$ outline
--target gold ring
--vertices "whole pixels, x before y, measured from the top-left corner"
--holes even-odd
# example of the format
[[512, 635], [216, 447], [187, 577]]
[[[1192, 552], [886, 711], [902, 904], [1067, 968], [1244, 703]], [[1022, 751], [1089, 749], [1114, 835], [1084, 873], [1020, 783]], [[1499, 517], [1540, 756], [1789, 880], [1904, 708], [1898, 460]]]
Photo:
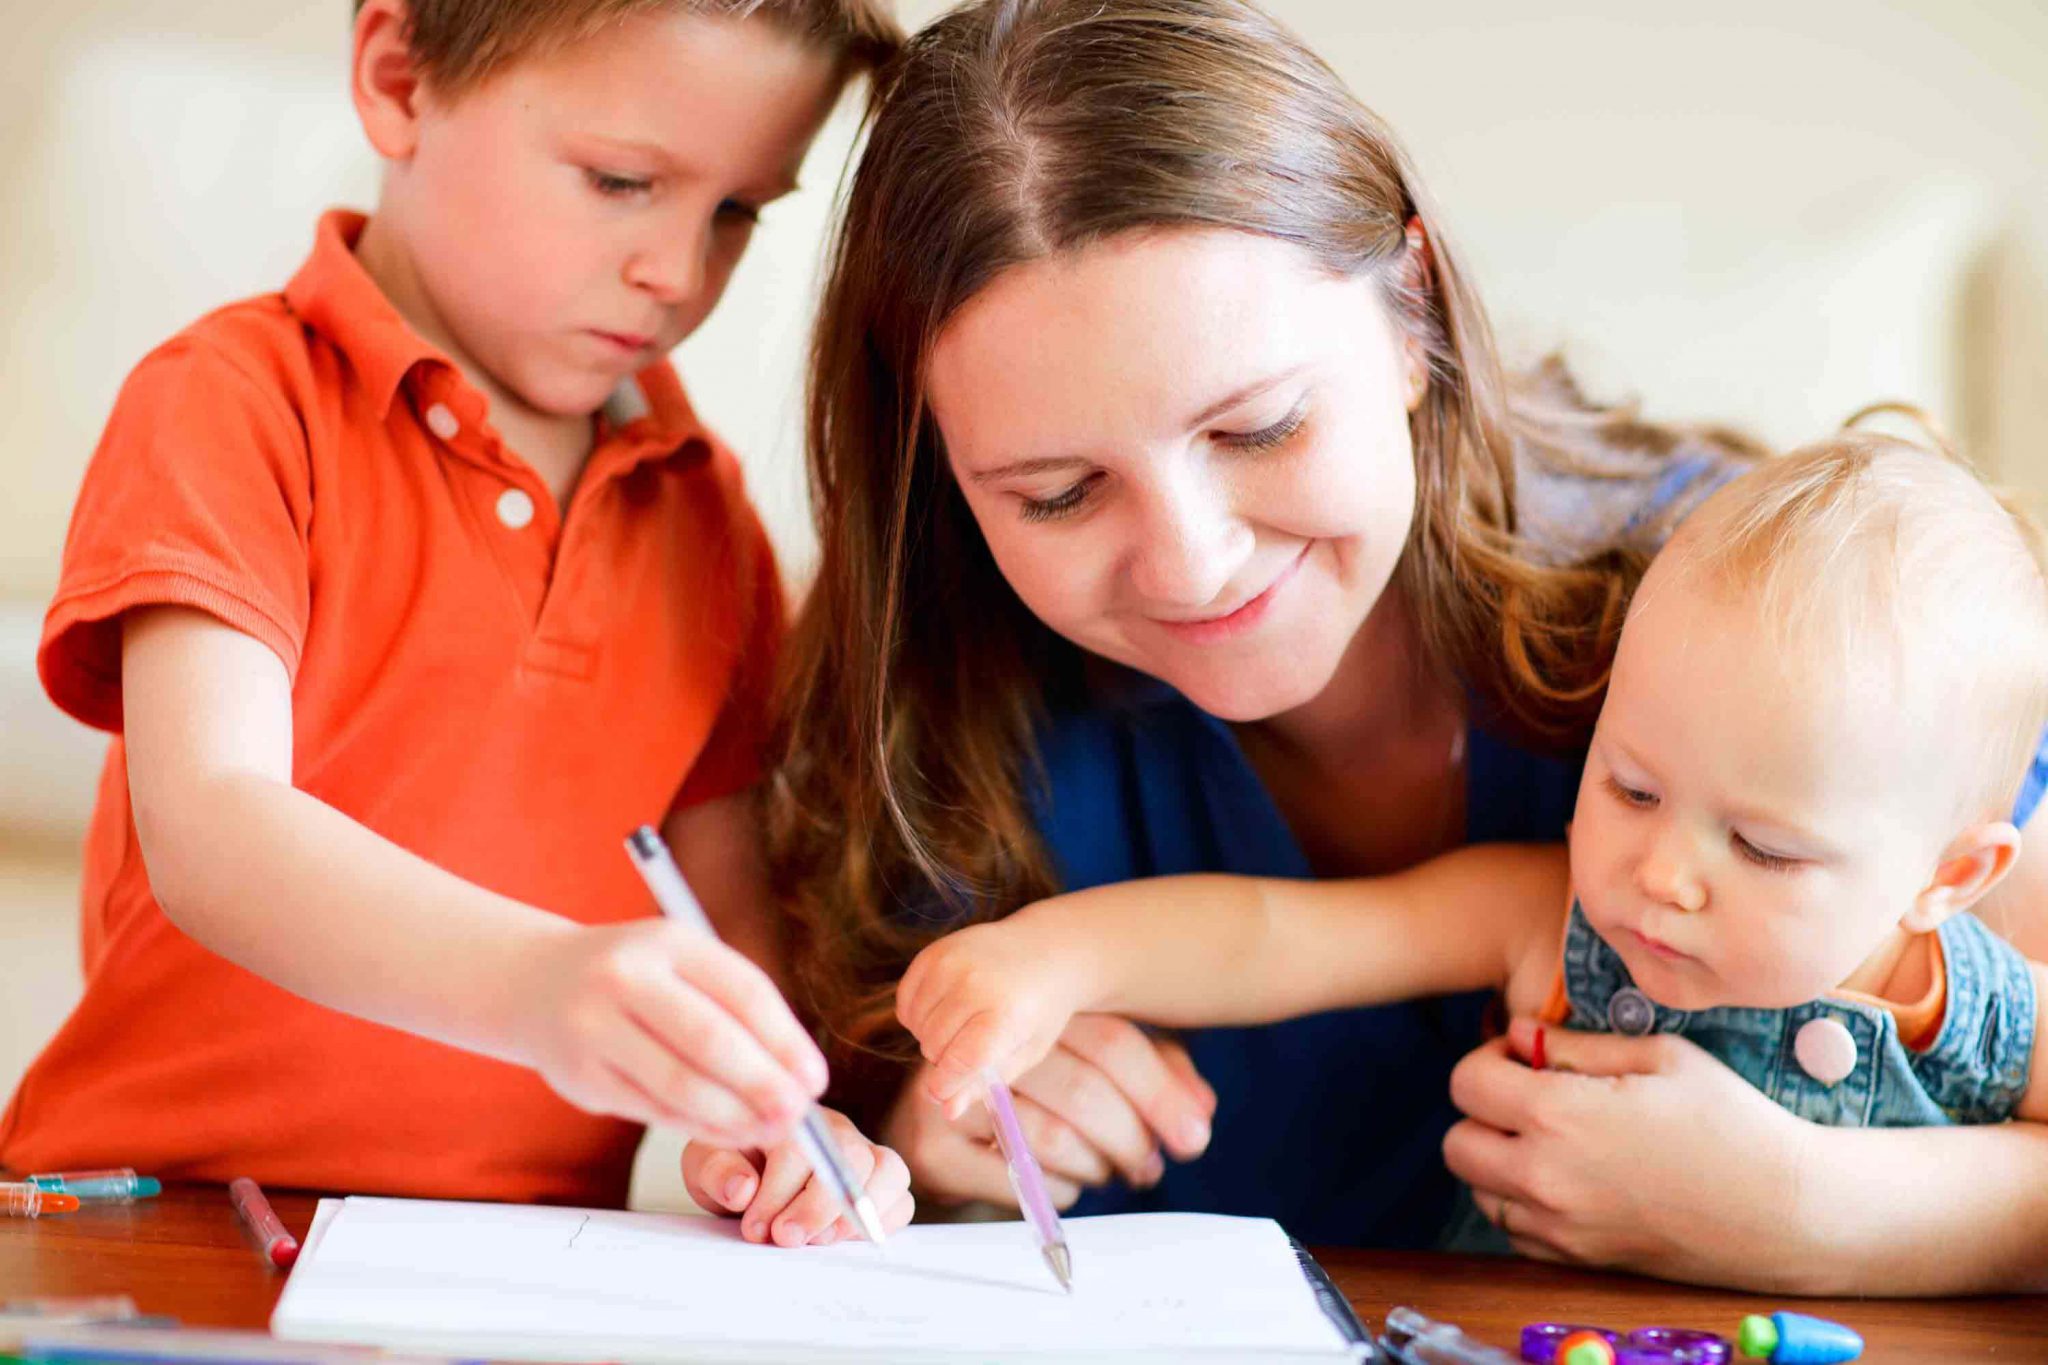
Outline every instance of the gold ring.
[[1509, 1226], [1509, 1213], [1510, 1201], [1508, 1197], [1504, 1195], [1499, 1200], [1496, 1219], [1496, 1225], [1504, 1236], [1512, 1236]]

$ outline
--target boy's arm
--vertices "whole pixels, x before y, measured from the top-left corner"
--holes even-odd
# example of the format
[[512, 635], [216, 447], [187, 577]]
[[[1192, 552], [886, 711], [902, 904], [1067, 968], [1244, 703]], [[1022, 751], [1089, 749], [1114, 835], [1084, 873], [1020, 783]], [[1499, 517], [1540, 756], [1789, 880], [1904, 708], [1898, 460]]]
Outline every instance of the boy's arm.
[[538, 1070], [569, 1101], [587, 1110], [685, 1127], [746, 1143], [779, 1135], [825, 1079], [822, 1059], [763, 974], [730, 949], [658, 919], [587, 928], [465, 882], [381, 837], [292, 784], [293, 728], [290, 683], [280, 659], [265, 646], [201, 612], [164, 606], [134, 612], [125, 621], [122, 666], [127, 764], [136, 825], [153, 892], [173, 923], [220, 955], [315, 1003]]
[[1174, 1027], [1245, 1024], [1446, 992], [1504, 986], [1523, 965], [1553, 949], [1567, 894], [1568, 866], [1562, 846], [1485, 845], [1465, 848], [1390, 877], [1327, 882], [1193, 875], [1105, 886], [1040, 902], [1002, 921], [951, 934], [921, 953], [899, 987], [898, 1012], [935, 1065], [932, 1093], [942, 1104], [956, 1100], [983, 1065], [1010, 1076], [1036, 1062], [1074, 1013], [1101, 1010]]

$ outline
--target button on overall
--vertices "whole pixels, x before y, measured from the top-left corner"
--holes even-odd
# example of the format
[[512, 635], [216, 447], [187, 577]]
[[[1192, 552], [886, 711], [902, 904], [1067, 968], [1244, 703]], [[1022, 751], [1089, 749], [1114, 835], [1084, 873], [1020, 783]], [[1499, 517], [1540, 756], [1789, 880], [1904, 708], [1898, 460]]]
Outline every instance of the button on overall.
[[1854, 1037], [1846, 1026], [1833, 1017], [1811, 1019], [1799, 1029], [1794, 1040], [1794, 1055], [1800, 1066], [1812, 1079], [1826, 1086], [1836, 1085], [1854, 1071], [1860, 1051]]
[[1630, 1036], [1644, 1036], [1651, 1032], [1655, 1023], [1655, 1006], [1643, 992], [1631, 985], [1620, 989], [1611, 997], [1607, 1009], [1608, 1023], [1615, 1032]]

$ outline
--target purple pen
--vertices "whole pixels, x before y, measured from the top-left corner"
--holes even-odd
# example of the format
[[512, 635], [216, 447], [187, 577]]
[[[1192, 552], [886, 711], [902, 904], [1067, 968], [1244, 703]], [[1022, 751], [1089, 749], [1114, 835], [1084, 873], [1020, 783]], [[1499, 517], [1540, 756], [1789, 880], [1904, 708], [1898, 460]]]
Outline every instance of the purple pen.
[[992, 1069], [984, 1068], [981, 1075], [997, 1141], [1005, 1160], [1011, 1183], [1025, 1216], [1035, 1232], [1044, 1259], [1063, 1290], [1072, 1294], [1072, 1258], [1060, 1221], [1045, 1186], [1043, 1174], [1024, 1137], [1009, 1090]]

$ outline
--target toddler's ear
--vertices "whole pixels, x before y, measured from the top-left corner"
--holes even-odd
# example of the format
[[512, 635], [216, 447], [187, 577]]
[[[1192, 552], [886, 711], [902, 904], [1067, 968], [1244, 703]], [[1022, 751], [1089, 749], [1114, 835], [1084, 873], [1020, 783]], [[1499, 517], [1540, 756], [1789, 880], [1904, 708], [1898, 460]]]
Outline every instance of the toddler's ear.
[[1900, 924], [1912, 933], [1931, 932], [1948, 918], [1971, 907], [1997, 885], [2011, 869], [2019, 853], [2021, 835], [2016, 827], [2009, 822], [1989, 822], [1969, 827], [1949, 843], [1930, 883], [1919, 893]]

